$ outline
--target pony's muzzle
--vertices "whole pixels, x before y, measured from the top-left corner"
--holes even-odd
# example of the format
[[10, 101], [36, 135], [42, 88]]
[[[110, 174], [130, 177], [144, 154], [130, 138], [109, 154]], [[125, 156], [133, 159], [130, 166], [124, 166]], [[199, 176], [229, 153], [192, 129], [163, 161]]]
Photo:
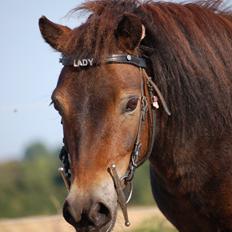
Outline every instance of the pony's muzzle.
[[99, 201], [95, 201], [92, 199], [88, 201], [82, 201], [77, 203], [79, 204], [74, 204], [74, 202], [71, 202], [67, 199], [64, 204], [63, 211], [63, 215], [66, 221], [75, 227], [75, 228], [78, 232], [87, 231], [106, 231], [103, 229], [104, 227], [108, 228], [110, 223], [111, 223], [112, 217], [111, 211], [109, 207], [104, 203]]

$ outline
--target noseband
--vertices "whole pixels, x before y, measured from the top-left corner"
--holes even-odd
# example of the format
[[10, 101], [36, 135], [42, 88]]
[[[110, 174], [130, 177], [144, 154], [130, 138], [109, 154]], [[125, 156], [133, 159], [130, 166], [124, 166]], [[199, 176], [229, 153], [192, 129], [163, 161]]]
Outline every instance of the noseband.
[[[146, 161], [150, 157], [153, 147], [155, 136], [155, 131], [156, 119], [155, 110], [159, 108], [158, 99], [159, 99], [166, 113], [170, 116], [170, 112], [164, 99], [161, 93], [158, 88], [149, 76], [145, 72], [146, 67], [147, 67], [145, 58], [139, 57], [126, 54], [114, 54], [107, 57], [104, 62], [106, 64], [118, 63], [119, 64], [127, 64], [135, 66], [140, 69], [141, 78], [141, 82], [140, 115], [137, 133], [128, 169], [123, 177], [118, 176], [117, 168], [115, 164], [112, 164], [108, 169], [109, 172], [114, 182], [114, 183], [118, 198], [118, 202], [122, 210], [125, 220], [125, 225], [129, 227], [130, 223], [128, 219], [127, 206], [132, 194], [132, 182], [136, 169]], [[69, 192], [71, 184], [71, 171], [70, 164], [71, 164], [68, 151], [66, 146], [64, 145], [60, 153], [59, 158], [64, 165], [58, 169], [64, 181], [66, 187]], [[60, 62], [65, 66], [70, 66], [82, 68], [91, 66], [95, 66], [94, 59], [74, 59], [70, 57], [61, 57]], [[148, 148], [145, 155], [141, 158], [141, 149], [142, 145], [141, 140], [141, 132], [143, 125], [146, 121], [146, 117], [148, 117], [149, 139]]]

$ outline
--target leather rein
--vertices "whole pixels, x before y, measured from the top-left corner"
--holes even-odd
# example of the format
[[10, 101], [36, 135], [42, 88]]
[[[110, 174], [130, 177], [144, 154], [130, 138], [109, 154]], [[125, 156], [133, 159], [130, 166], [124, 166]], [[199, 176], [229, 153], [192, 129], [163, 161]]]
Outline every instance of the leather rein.
[[[124, 217], [126, 226], [131, 225], [128, 218], [127, 205], [130, 200], [132, 193], [133, 189], [132, 182], [135, 172], [135, 170], [147, 160], [148, 160], [152, 152], [153, 147], [155, 138], [156, 116], [156, 111], [159, 107], [158, 101], [160, 101], [166, 113], [170, 116], [171, 114], [163, 97], [157, 86], [147, 74], [145, 70], [147, 68], [146, 61], [144, 58], [126, 54], [114, 54], [107, 57], [104, 62], [106, 64], [110, 64], [114, 63], [121, 64], [127, 64], [132, 65], [138, 67], [140, 71], [141, 81], [140, 113], [139, 123], [138, 124], [137, 135], [134, 143], [134, 147], [132, 152], [130, 161], [128, 169], [124, 176], [120, 177], [118, 175], [116, 164], [112, 164], [108, 169], [108, 173], [109, 172], [113, 180], [115, 188], [118, 198], [118, 202], [122, 210]], [[58, 169], [61, 175], [68, 191], [69, 191], [71, 184], [72, 173], [71, 172], [71, 162], [68, 151], [66, 146], [64, 145], [61, 150], [59, 157], [63, 165]], [[93, 59], [74, 59], [70, 57], [61, 57], [60, 62], [65, 66], [70, 66], [82, 68], [92, 66], [96, 66]], [[149, 136], [148, 147], [145, 155], [141, 158], [141, 149], [142, 145], [141, 140], [141, 133], [143, 125], [146, 123], [146, 117], [148, 117]]]

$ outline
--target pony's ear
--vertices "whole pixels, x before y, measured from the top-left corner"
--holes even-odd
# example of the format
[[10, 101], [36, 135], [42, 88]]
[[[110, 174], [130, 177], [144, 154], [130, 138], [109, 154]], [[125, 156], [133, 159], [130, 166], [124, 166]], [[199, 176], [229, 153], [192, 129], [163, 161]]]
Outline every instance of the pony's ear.
[[64, 53], [66, 49], [66, 47], [65, 45], [72, 31], [70, 28], [57, 24], [54, 23], [49, 20], [44, 16], [42, 16], [39, 20], [39, 25], [40, 31], [43, 37], [48, 44], [56, 50]]
[[138, 47], [141, 41], [145, 36], [145, 28], [141, 21], [138, 17], [133, 14], [127, 13], [125, 13], [122, 17], [120, 21], [116, 30], [116, 37], [118, 41], [119, 45], [119, 47], [124, 49], [133, 51], [134, 50]]

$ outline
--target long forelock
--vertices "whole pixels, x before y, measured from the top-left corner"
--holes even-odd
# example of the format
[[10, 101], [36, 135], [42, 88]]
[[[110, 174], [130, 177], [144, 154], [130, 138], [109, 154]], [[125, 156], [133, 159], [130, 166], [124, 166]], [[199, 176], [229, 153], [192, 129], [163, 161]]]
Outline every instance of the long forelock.
[[135, 0], [97, 0], [93, 1], [89, 1], [72, 10], [71, 12], [74, 13], [82, 12], [83, 11], [89, 14], [87, 21], [78, 28], [76, 28], [74, 34], [73, 38], [70, 42], [74, 54], [78, 57], [86, 57], [91, 56], [99, 61], [108, 54], [114, 53], [117, 48], [115, 38], [115, 32], [117, 28], [119, 21], [124, 13], [129, 13], [134, 12], [139, 5], [139, 1]]

